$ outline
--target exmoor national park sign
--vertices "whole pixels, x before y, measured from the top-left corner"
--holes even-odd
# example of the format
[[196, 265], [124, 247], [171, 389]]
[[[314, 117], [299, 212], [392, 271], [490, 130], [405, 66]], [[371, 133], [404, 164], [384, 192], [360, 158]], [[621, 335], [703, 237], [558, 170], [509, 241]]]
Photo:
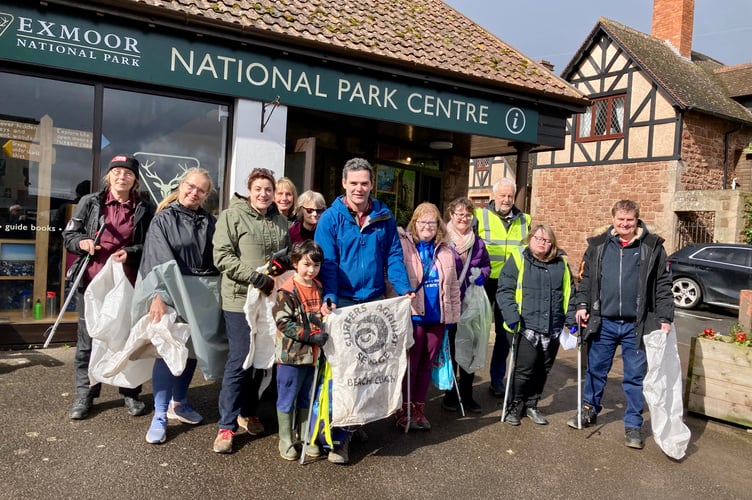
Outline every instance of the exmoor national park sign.
[[536, 111], [489, 100], [388, 79], [381, 79], [320, 65], [268, 55], [263, 48], [237, 43], [210, 43], [206, 37], [173, 37], [154, 27], [109, 22], [113, 17], [99, 17], [84, 11], [73, 12], [50, 7], [35, 9], [0, 2], [0, 60], [4, 59], [125, 79], [133, 81], [190, 89], [268, 102], [279, 96], [281, 104], [460, 132], [536, 143], [538, 115]]

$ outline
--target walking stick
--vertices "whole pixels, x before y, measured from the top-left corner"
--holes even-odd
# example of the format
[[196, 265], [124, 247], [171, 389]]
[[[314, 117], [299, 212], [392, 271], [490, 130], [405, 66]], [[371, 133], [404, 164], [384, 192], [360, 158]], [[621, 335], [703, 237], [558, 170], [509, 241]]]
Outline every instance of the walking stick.
[[[82, 265], [70, 289], [70, 291], [59, 313], [55, 322], [43, 335], [47, 337], [43, 347], [44, 348], [48, 347], [69, 305], [90, 262], [92, 254], [87, 253], [84, 258]], [[101, 237], [104, 230], [104, 216], [100, 216], [99, 220], [100, 224], [99, 228], [95, 234], [94, 244], [95, 248]]]
[[407, 361], [407, 398], [408, 400], [406, 408], [406, 419], [405, 429], [404, 433], [407, 434], [409, 430], [411, 418], [411, 379], [410, 374], [411, 370], [410, 361], [410, 349], [408, 349], [406, 353]]
[[[460, 408], [462, 418], [463, 417], [465, 416], [465, 413], [460, 392], [458, 385], [457, 379], [454, 368], [452, 371], [452, 376], [453, 384], [457, 394], [459, 406]], [[450, 362], [451, 364], [451, 359]]]
[[582, 387], [581, 383], [582, 379], [582, 354], [581, 350], [582, 346], [582, 329], [581, 322], [578, 321], [577, 331], [578, 335], [577, 344], [577, 428], [582, 430]]
[[507, 368], [507, 382], [505, 390], [501, 420], [502, 424], [504, 422], [506, 415], [508, 399], [509, 394], [512, 381], [512, 377], [515, 367], [516, 355], [515, 357], [516, 347], [516, 340], [520, 335], [519, 331], [518, 333], [512, 333], [512, 341], [510, 355], [510, 364]]

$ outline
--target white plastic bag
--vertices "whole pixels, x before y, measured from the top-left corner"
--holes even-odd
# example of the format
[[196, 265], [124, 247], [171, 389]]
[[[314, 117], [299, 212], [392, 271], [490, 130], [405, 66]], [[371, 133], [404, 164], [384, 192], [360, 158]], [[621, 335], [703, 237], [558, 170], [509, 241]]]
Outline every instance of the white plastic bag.
[[564, 327], [560, 333], [559, 338], [559, 342], [561, 346], [564, 350], [569, 350], [577, 348], [578, 340], [577, 336], [572, 334], [567, 327]]
[[683, 423], [682, 378], [680, 360], [676, 344], [676, 332], [673, 324], [668, 335], [662, 330], [657, 330], [645, 335], [644, 340], [648, 364], [648, 371], [644, 379], [643, 390], [650, 413], [651, 424], [654, 440], [665, 454], [677, 460], [684, 457], [691, 435], [689, 428]]
[[471, 283], [467, 289], [462, 304], [462, 310], [460, 319], [457, 325], [457, 333], [455, 339], [455, 360], [467, 373], [472, 373], [482, 369], [485, 364], [493, 312], [489, 301], [483, 287]]
[[102, 268], [92, 280], [84, 292], [85, 306], [85, 319], [88, 332], [91, 338], [103, 340], [111, 350], [121, 350], [128, 337], [131, 325], [131, 306], [134, 289], [124, 272], [123, 263], [117, 263], [110, 257]]

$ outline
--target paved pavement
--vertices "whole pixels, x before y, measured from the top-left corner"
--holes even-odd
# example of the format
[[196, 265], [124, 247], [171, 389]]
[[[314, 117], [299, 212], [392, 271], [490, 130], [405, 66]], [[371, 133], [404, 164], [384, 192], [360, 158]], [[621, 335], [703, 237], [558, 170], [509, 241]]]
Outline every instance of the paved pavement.
[[[551, 425], [538, 427], [525, 418], [519, 428], [499, 423], [500, 404], [488, 391], [488, 370], [476, 377], [476, 393], [485, 413], [464, 418], [441, 409], [439, 392], [431, 390], [426, 413], [434, 428], [431, 432], [404, 434], [397, 432], [391, 419], [367, 425], [369, 441], [352, 445], [350, 466], [335, 466], [322, 459], [302, 466], [279, 459], [273, 401], [265, 397], [261, 417], [268, 431], [259, 437], [238, 436], [234, 455], [217, 455], [210, 449], [216, 433], [218, 384], [204, 383], [198, 374], [188, 396], [209, 423], [195, 427], [170, 423], [167, 443], [153, 446], [143, 440], [151, 417], [128, 417], [115, 388], [105, 387], [89, 419], [71, 422], [66, 415], [72, 400], [72, 372], [73, 348], [60, 347], [44, 350], [0, 351], [0, 410], [3, 416], [3, 436], [0, 445], [0, 498], [17, 499], [78, 498], [130, 499], [160, 494], [170, 498], [310, 498], [326, 496], [337, 498], [539, 498], [543, 499], [622, 498], [749, 498], [752, 487], [752, 432], [694, 415], [686, 416], [693, 436], [686, 457], [679, 462], [666, 457], [649, 436], [644, 451], [625, 448], [621, 418], [624, 404], [619, 381], [621, 365], [617, 357], [597, 427], [576, 431], [564, 424], [576, 409], [576, 353], [562, 350], [550, 377], [540, 408], [550, 417]], [[151, 404], [151, 386], [146, 384], [143, 398]]]

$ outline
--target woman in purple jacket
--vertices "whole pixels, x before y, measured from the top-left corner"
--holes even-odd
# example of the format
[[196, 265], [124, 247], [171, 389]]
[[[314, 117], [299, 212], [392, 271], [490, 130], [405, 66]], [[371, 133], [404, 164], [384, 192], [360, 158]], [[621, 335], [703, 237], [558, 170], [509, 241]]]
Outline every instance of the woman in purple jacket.
[[[482, 287], [490, 272], [490, 257], [482, 239], [475, 234], [472, 228], [474, 205], [469, 199], [462, 197], [454, 200], [450, 203], [447, 210], [449, 218], [447, 225], [447, 232], [456, 253], [456, 266], [458, 277], [460, 281], [460, 301], [464, 299], [466, 289], [472, 283]], [[480, 406], [473, 398], [472, 392], [475, 373], [469, 373], [454, 363], [455, 371], [459, 368], [458, 386], [464, 409], [479, 414], [482, 410]], [[457, 393], [454, 388], [445, 392], [442, 407], [449, 411], [457, 411], [458, 405]], [[449, 330], [450, 343], [452, 359], [455, 359], [455, 341], [457, 329], [456, 323]]]

